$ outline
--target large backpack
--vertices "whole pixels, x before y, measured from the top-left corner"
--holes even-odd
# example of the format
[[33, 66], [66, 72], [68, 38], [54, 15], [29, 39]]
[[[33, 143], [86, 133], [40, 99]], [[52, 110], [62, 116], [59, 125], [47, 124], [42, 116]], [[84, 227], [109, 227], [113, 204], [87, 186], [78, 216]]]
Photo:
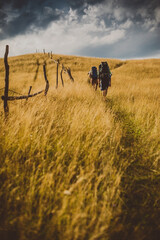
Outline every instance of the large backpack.
[[108, 86], [111, 86], [111, 73], [107, 62], [101, 62], [101, 64], [99, 66], [99, 79], [103, 81], [107, 81], [108, 82]]
[[98, 76], [97, 72], [97, 68], [95, 66], [91, 68], [91, 76], [93, 80], [97, 80]]

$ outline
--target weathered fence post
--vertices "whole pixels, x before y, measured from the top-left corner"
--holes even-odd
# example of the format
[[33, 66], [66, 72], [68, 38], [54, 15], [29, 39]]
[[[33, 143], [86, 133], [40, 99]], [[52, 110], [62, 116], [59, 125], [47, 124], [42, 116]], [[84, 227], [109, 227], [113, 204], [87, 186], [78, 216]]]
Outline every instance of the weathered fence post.
[[46, 64], [45, 62], [43, 66], [44, 77], [46, 82], [46, 86], [44, 94], [46, 97], [49, 87], [49, 82], [47, 78], [46, 71], [46, 66], [45, 68]]
[[71, 81], [74, 82], [74, 77], [73, 79], [71, 72], [71, 70], [68, 66], [67, 71], [67, 72], [69, 76]]
[[4, 97], [4, 108], [5, 118], [7, 118], [9, 111], [8, 102], [7, 104], [8, 97], [9, 81], [9, 72], [8, 57], [9, 49], [9, 45], [6, 45], [5, 55], [4, 56], [5, 72], [5, 82]]
[[[64, 67], [63, 63], [62, 65], [61, 78], [63, 82], [62, 72], [64, 71], [64, 73], [67, 73], [71, 81], [74, 82], [74, 78], [72, 77], [71, 70], [69, 67]], [[62, 84], [63, 86], [63, 83]]]
[[64, 83], [62, 73], [63, 75], [63, 63], [62, 65], [62, 69], [60, 74], [61, 76], [62, 85], [64, 88]]
[[45, 49], [43, 49], [43, 53], [45, 54]]
[[58, 72], [59, 64], [59, 60], [57, 60], [57, 69], [56, 82], [56, 88], [58, 88]]
[[[29, 97], [32, 87], [31, 85], [28, 92], [28, 97]], [[29, 98], [26, 98], [26, 102], [28, 99]]]
[[52, 58], [52, 50], [51, 52], [51, 60]]

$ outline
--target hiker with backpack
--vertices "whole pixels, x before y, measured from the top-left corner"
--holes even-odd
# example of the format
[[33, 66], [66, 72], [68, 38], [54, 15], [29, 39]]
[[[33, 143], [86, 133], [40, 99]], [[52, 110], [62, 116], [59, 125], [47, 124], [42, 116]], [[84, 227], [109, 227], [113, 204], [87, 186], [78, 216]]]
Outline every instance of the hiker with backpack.
[[99, 66], [99, 85], [102, 92], [103, 90], [103, 96], [106, 97], [108, 89], [109, 86], [110, 88], [111, 84], [111, 79], [112, 73], [111, 73], [107, 62], [101, 62], [101, 64]]
[[89, 74], [89, 81], [92, 85], [95, 90], [97, 90], [98, 82], [98, 78], [97, 67], [93, 66], [88, 74]]

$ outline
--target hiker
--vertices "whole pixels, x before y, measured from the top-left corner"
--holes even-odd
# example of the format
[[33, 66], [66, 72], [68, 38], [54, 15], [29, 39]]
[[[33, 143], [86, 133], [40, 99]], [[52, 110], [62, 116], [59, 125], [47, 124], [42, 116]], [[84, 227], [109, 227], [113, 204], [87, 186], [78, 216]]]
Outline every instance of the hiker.
[[112, 73], [111, 73], [107, 62], [101, 62], [101, 64], [99, 66], [99, 85], [102, 92], [103, 90], [103, 96], [106, 97], [109, 85], [110, 87], [111, 85], [111, 79]]
[[97, 90], [98, 82], [98, 80], [97, 67], [93, 66], [88, 74], [89, 74], [89, 81], [92, 85], [92, 87], [96, 90]]

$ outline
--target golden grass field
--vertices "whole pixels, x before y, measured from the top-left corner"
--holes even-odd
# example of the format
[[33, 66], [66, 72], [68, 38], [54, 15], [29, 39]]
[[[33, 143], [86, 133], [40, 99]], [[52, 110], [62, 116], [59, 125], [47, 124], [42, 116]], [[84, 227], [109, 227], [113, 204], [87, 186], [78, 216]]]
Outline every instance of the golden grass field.
[[[9, 58], [10, 72], [10, 79], [9, 88], [24, 95], [28, 94], [29, 86], [32, 85], [32, 94], [45, 88], [42, 64], [46, 59], [47, 75], [50, 85], [47, 97], [42, 94], [27, 100], [18, 100], [9, 103], [9, 115], [8, 120], [4, 122], [3, 101], [0, 100], [0, 224], [0, 240], [26, 240], [128, 240], [158, 240], [160, 235], [160, 122], [160, 59], [122, 61], [113, 59], [107, 59], [112, 73], [112, 85], [105, 100], [99, 89], [96, 93], [87, 82], [87, 73], [93, 65], [98, 66], [103, 59], [71, 56], [53, 55], [53, 59], [60, 59], [63, 64], [71, 68], [75, 82], [73, 83], [64, 74], [64, 89], [59, 81], [59, 88], [55, 89], [56, 75], [56, 64], [45, 54], [32, 54]], [[4, 87], [4, 68], [3, 59], [0, 59], [0, 89]], [[10, 92], [9, 95], [13, 96], [17, 95]], [[0, 90], [1, 97], [4, 90]], [[39, 67], [36, 65], [39, 60]]]

